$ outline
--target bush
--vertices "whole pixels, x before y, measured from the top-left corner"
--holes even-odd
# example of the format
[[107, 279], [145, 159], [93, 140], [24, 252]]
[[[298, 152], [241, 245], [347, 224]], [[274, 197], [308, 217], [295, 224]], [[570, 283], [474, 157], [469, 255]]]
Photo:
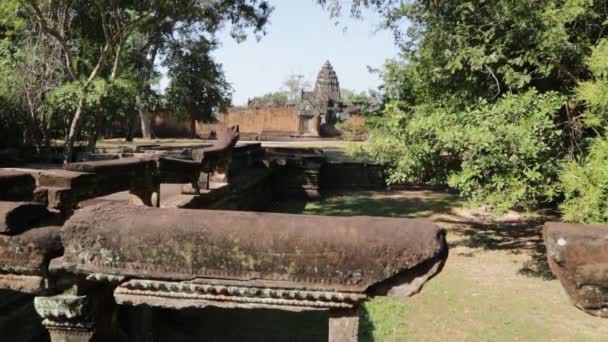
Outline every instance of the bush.
[[336, 125], [336, 127], [339, 131], [342, 139], [349, 140], [357, 140], [359, 141], [367, 139], [367, 128], [363, 122], [357, 122], [345, 121]]
[[507, 94], [494, 104], [483, 103], [476, 109], [465, 113], [454, 130], [461, 133], [453, 135], [461, 149], [460, 153], [462, 160], [460, 171], [452, 173], [449, 179], [449, 186], [459, 190], [462, 196], [477, 205], [486, 205], [498, 211], [504, 211], [511, 208], [534, 208], [543, 202], [552, 201], [558, 190], [557, 183], [561, 153], [561, 131], [554, 123], [560, 109], [565, 102], [565, 98], [554, 92], [539, 94], [534, 90], [521, 94]]
[[589, 149], [589, 154], [579, 163], [575, 161], [569, 161], [564, 163], [560, 178], [565, 199], [560, 207], [563, 213], [563, 217], [566, 221], [570, 221], [582, 223], [602, 223], [608, 221], [608, 140], [599, 138], [594, 140]]
[[386, 106], [381, 116], [365, 118], [369, 129], [369, 145], [359, 147], [357, 150], [351, 150], [351, 154], [372, 158], [390, 165], [388, 182], [392, 184], [399, 183], [422, 184], [445, 184], [449, 174], [458, 164], [450, 145], [444, 142], [451, 140], [450, 124], [455, 121], [456, 116], [447, 109], [429, 105], [411, 106], [399, 101], [391, 101]]

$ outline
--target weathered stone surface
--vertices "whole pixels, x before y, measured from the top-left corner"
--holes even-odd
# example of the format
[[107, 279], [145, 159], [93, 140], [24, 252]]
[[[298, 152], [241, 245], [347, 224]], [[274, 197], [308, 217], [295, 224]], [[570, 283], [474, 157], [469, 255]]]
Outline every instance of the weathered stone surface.
[[592, 315], [608, 318], [608, 226], [592, 225], [585, 225], [551, 222], [544, 225], [544, 237], [549, 265], [552, 271], [559, 279], [574, 305], [578, 308]]
[[95, 326], [89, 297], [85, 296], [69, 295], [59, 295], [50, 297], [36, 297], [34, 300], [35, 309], [39, 316], [43, 319], [43, 323], [49, 332], [51, 340], [51, 342], [86, 342], [91, 341], [95, 331]]
[[134, 202], [148, 205], [152, 205], [157, 202], [152, 199], [154, 193], [158, 194], [160, 183], [156, 161], [151, 159], [126, 158], [126, 159], [75, 163], [67, 164], [64, 170], [45, 171], [40, 175], [39, 186], [34, 193], [34, 197], [37, 202], [46, 204], [49, 208], [56, 209], [68, 214], [77, 207], [79, 202], [93, 198], [103, 196], [122, 191], [131, 191]]
[[224, 159], [229, 158], [233, 149], [238, 141], [239, 137], [239, 126], [227, 127], [222, 127], [218, 128], [217, 135], [218, 139], [214, 145], [203, 149], [193, 149], [192, 154], [192, 159], [203, 163], [203, 166], [209, 169], [213, 167], [216, 163], [220, 162]]
[[34, 190], [36, 186], [35, 178], [30, 173], [0, 169], [0, 200], [11, 201], [27, 201], [32, 200]]
[[340, 92], [340, 87], [337, 75], [329, 61], [326, 61], [318, 74], [314, 90], [314, 97], [318, 104], [328, 106], [328, 104], [339, 103], [341, 99]]
[[40, 223], [48, 220], [51, 215], [47, 209], [43, 204], [30, 202], [4, 202], [0, 201], [0, 234], [8, 234], [13, 235], [18, 234], [30, 228], [34, 224]]
[[205, 184], [200, 184], [199, 179], [202, 172], [206, 173], [227, 174], [230, 163], [233, 149], [239, 138], [239, 129], [237, 125], [233, 127], [222, 127], [218, 128], [218, 139], [214, 145], [204, 148], [192, 150], [192, 160], [187, 160], [178, 158], [164, 157], [159, 157], [159, 166], [162, 182], [167, 183], [190, 183], [195, 193], [199, 193], [199, 188], [209, 189], [209, 178], [204, 176]]
[[141, 278], [184, 280], [199, 278], [220, 278], [237, 282], [246, 281], [249, 286], [280, 286], [291, 288], [326, 289], [361, 292], [415, 269], [429, 262], [441, 264], [447, 257], [447, 246], [445, 242], [445, 231], [435, 226], [431, 221], [388, 218], [358, 217], [328, 217], [259, 213], [172, 209], [158, 209], [122, 205], [111, 203], [79, 210], [65, 225], [61, 235], [66, 249], [63, 258], [53, 261], [52, 268], [63, 268], [79, 273], [106, 273]]
[[195, 161], [191, 160], [167, 157], [159, 157], [159, 167], [162, 183], [193, 183], [197, 182], [201, 171], [201, 165], [200, 161]]
[[72, 188], [81, 187], [94, 186], [95, 182], [94, 175], [90, 173], [78, 172], [66, 170], [46, 170], [39, 175], [39, 186], [44, 187]]
[[16, 236], [12, 236], [0, 235], [0, 287], [4, 289], [10, 289], [25, 292], [39, 292], [44, 290], [44, 279], [47, 275], [49, 260], [61, 255], [63, 251], [60, 234], [61, 227], [43, 227], [32, 229]]
[[69, 171], [92, 173], [99, 175], [106, 174], [130, 174], [139, 171], [143, 171], [149, 168], [155, 168], [156, 164], [154, 160], [149, 159], [129, 158], [124, 158], [126, 159], [111, 160], [74, 163], [66, 164], [65, 169]]
[[315, 149], [268, 148], [267, 147], [265, 158], [266, 164], [273, 167], [277, 170], [274, 182], [275, 194], [280, 198], [302, 198], [312, 200], [316, 200], [321, 198], [320, 178], [321, 168], [326, 160], [323, 150]]

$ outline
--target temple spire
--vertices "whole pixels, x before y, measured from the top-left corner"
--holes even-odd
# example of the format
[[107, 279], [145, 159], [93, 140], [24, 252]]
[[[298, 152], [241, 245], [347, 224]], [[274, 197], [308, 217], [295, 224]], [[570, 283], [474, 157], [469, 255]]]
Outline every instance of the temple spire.
[[319, 102], [326, 102], [331, 101], [335, 103], [340, 102], [340, 90], [339, 83], [337, 75], [332, 66], [329, 60], [327, 60], [319, 72], [317, 78], [315, 85], [314, 94], [315, 100]]

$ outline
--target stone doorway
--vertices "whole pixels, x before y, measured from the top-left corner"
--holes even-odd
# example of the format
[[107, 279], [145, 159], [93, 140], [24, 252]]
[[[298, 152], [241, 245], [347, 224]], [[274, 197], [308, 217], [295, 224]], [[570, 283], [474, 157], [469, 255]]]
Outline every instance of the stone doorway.
[[299, 132], [301, 134], [314, 134], [316, 133], [314, 127], [313, 120], [313, 116], [305, 116], [301, 115], [300, 117]]

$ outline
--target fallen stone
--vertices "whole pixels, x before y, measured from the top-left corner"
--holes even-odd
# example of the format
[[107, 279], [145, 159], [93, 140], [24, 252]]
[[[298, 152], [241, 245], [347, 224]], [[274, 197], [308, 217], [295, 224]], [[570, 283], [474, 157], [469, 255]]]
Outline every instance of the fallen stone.
[[88, 162], [71, 163], [65, 165], [65, 170], [77, 172], [94, 173], [99, 175], [114, 174], [136, 175], [136, 172], [156, 168], [156, 163], [154, 160], [150, 160], [134, 158], [123, 158], [125, 159], [107, 160]]
[[48, 219], [51, 215], [44, 204], [29, 202], [0, 202], [0, 234], [4, 234], [15, 235], [29, 229], [32, 225]]
[[405, 280], [416, 286], [397, 292], [401, 295], [410, 295], [417, 292], [425, 281], [440, 270], [447, 257], [447, 247], [444, 231], [428, 220], [366, 217], [333, 217], [205, 210], [163, 209], [132, 206], [115, 203], [79, 209], [66, 223], [62, 232], [65, 253], [62, 258], [53, 260], [51, 268], [86, 274], [101, 273], [148, 279], [185, 280], [201, 278], [243, 282], [250, 286], [275, 286], [280, 283], [283, 288], [309, 289], [368, 293], [381, 288], [387, 293], [386, 283], [396, 288], [401, 285], [397, 280]]
[[608, 226], [575, 224], [550, 222], [544, 225], [544, 237], [549, 265], [552, 271], [558, 278], [573, 304], [578, 308], [592, 315], [601, 317], [608, 318]]
[[32, 293], [42, 291], [44, 287], [44, 279], [47, 275], [48, 271], [48, 265], [50, 260], [61, 255], [63, 251], [60, 234], [61, 227], [56, 226], [32, 229], [21, 234], [14, 236], [0, 235], [0, 288]]

